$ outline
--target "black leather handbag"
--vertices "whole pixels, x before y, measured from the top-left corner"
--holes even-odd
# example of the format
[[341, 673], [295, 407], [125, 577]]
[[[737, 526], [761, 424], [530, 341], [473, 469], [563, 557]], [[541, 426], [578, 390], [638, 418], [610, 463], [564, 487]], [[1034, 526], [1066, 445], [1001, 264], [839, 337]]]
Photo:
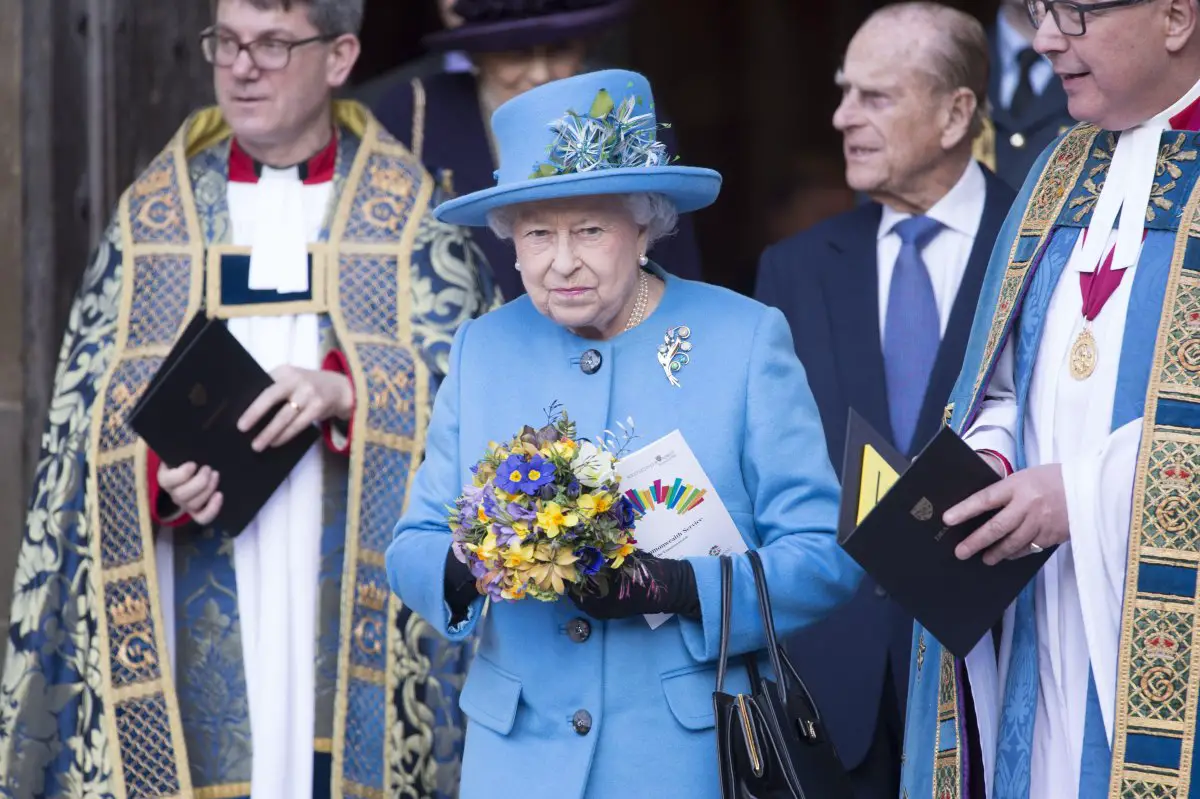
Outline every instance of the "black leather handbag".
[[758, 553], [752, 551], [747, 554], [753, 570], [766, 639], [766, 647], [777, 681], [761, 676], [753, 653], [744, 657], [750, 677], [751, 693], [732, 695], [723, 692], [727, 666], [732, 607], [732, 559], [722, 556], [722, 604], [720, 651], [714, 703], [721, 788], [724, 799], [853, 799], [853, 790], [845, 770], [822, 723], [816, 704], [776, 639], [766, 579]]

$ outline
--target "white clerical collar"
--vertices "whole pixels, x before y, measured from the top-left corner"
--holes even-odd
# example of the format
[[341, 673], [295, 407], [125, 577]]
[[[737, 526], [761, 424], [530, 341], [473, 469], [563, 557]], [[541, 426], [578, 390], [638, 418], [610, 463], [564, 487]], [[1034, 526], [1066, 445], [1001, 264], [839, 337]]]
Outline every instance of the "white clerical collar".
[[1171, 119], [1185, 110], [1200, 98], [1200, 80], [1185, 95], [1168, 108], [1145, 122], [1121, 132], [1087, 231], [1078, 263], [1083, 271], [1095, 271], [1104, 255], [1119, 212], [1120, 217], [1112, 269], [1124, 269], [1135, 264], [1140, 252], [1145, 224], [1145, 215], [1156, 174], [1161, 134], [1169, 128]]

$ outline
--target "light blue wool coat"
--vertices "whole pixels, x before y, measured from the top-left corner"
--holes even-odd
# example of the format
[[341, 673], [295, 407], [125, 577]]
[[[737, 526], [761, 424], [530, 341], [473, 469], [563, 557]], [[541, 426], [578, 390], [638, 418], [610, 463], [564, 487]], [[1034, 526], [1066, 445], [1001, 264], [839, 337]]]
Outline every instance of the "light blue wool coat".
[[[761, 550], [780, 637], [821, 617], [855, 591], [862, 573], [835, 543], [839, 490], [827, 455], [818, 413], [781, 312], [721, 288], [659, 274], [667, 281], [662, 303], [640, 326], [604, 342], [583, 340], [539, 313], [526, 296], [461, 327], [453, 345], [450, 374], [438, 393], [428, 434], [426, 460], [414, 478], [409, 504], [386, 556], [390, 585], [403, 601], [451, 639], [463, 639], [480, 626], [479, 647], [459, 703], [469, 719], [460, 797], [498, 797], [624, 799], [631, 797], [719, 797], [712, 699], [719, 640], [720, 576], [717, 558], [693, 558], [704, 622], [673, 619], [655, 631], [640, 617], [608, 622], [591, 620], [591, 636], [579, 644], [567, 635], [568, 623], [581, 615], [570, 601], [494, 603], [481, 621], [482, 600], [475, 602], [468, 621], [452, 628], [443, 594], [444, 562], [451, 543], [446, 511], [471, 477], [469, 470], [492, 442], [546, 422], [545, 409], [557, 400], [577, 423], [579, 436], [593, 437], [631, 416], [637, 428], [636, 449], [678, 428], [702, 464], [749, 546]], [[736, 557], [731, 654], [755, 651], [765, 645], [751, 570], [744, 556]], [[681, 386], [671, 387], [655, 354], [666, 330], [678, 324], [691, 327], [691, 362], [676, 374]], [[579, 369], [578, 358], [589, 348], [602, 354], [601, 368], [590, 376]], [[593, 728], [584, 736], [573, 730], [572, 716], [581, 709], [591, 714]], [[747, 690], [746, 672], [741, 667], [731, 672], [726, 690]]]

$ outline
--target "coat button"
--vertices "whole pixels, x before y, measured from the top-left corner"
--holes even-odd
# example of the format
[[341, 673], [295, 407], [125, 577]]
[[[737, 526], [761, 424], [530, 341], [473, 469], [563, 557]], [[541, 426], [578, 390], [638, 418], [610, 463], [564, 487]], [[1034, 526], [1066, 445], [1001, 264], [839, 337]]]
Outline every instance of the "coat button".
[[587, 735], [590, 731], [592, 727], [592, 718], [589, 712], [585, 710], [577, 710], [573, 716], [572, 721], [572, 725], [574, 730], [578, 735], [583, 736]]
[[882, 586], [876, 585], [874, 589], [875, 595], [880, 598], [886, 598], [888, 595], [886, 591]]
[[1026, 142], [1024, 135], [1019, 132], [1015, 132], [1010, 138], [1010, 143], [1013, 148], [1017, 149], [1021, 149], [1025, 146]]
[[591, 375], [596, 373], [600, 368], [603, 360], [600, 352], [595, 349], [589, 349], [583, 353], [580, 359], [580, 368], [586, 374]]
[[583, 643], [589, 639], [591, 632], [591, 625], [587, 620], [580, 618], [576, 618], [567, 623], [567, 633], [569, 638], [576, 643]]

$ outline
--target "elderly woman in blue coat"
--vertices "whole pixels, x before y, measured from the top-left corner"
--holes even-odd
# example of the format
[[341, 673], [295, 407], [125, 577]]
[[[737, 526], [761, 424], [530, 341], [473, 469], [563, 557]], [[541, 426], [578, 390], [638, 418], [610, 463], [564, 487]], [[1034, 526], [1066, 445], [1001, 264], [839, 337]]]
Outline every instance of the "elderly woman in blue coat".
[[[494, 602], [486, 614], [473, 577], [452, 553], [447, 513], [490, 441], [503, 440], [560, 402], [588, 438], [632, 416], [639, 436], [648, 442], [679, 429], [709, 477], [747, 546], [761, 552], [780, 635], [815, 621], [853, 593], [861, 574], [835, 543], [838, 486], [827, 458], [819, 415], [781, 313], [728, 290], [671, 276], [643, 254], [675, 225], [676, 215], [711, 204], [720, 189], [717, 172], [671, 165], [656, 140], [650, 87], [640, 74], [614, 70], [583, 74], [534, 89], [500, 107], [492, 118], [502, 158], [496, 186], [446, 203], [435, 212], [444, 222], [490, 226], [513, 241], [526, 295], [460, 328], [453, 345], [450, 372], [437, 395], [427, 439], [427, 450], [386, 558], [390, 584], [401, 600], [454, 641], [480, 635], [459, 705], [468, 719], [460, 796], [467, 798], [502, 796], [607, 799], [635, 797], [719, 797], [712, 698], [720, 634], [721, 579], [718, 558], [646, 559], [655, 583], [555, 602]], [[751, 568], [744, 556], [735, 556], [730, 653], [751, 653], [765, 646]], [[680, 326], [690, 328], [690, 361], [675, 372], [658, 359], [665, 332]], [[640, 131], [621, 148], [588, 147], [629, 123]], [[748, 690], [746, 672], [733, 669], [726, 690]], [[648, 613], [675, 614], [655, 630], [641, 616]]]

